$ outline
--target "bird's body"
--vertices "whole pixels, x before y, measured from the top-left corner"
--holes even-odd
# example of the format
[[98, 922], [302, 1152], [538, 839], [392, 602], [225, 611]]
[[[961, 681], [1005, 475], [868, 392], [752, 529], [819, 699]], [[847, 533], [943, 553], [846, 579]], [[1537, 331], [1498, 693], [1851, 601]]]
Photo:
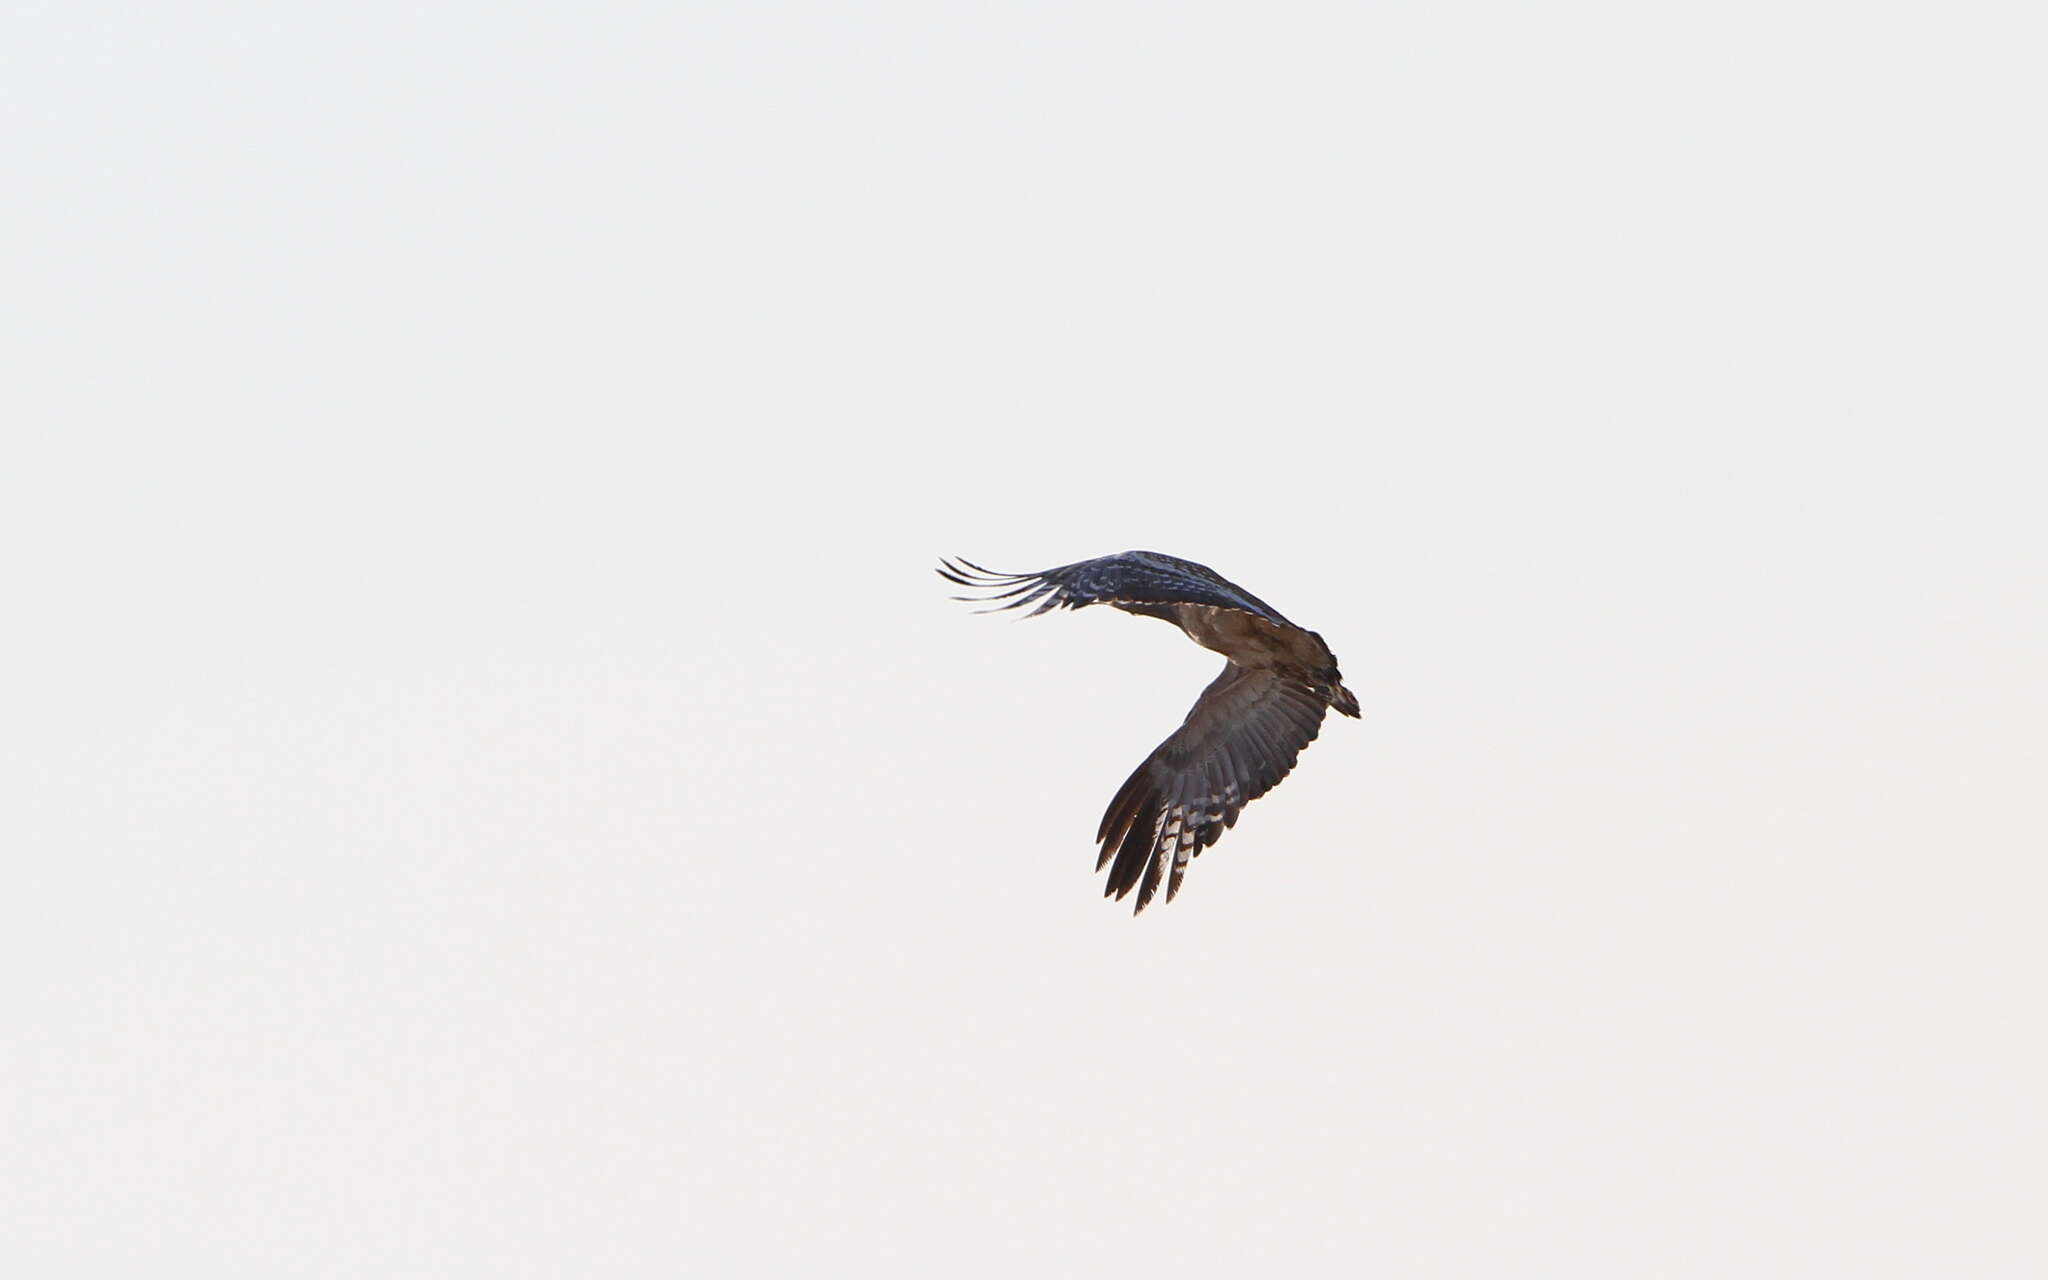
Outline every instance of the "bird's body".
[[1343, 684], [1335, 657], [1319, 635], [1295, 625], [1262, 601], [1200, 564], [1155, 552], [1133, 551], [1030, 574], [997, 574], [965, 561], [948, 561], [939, 571], [949, 582], [986, 590], [1002, 610], [1037, 604], [1030, 614], [1100, 604], [1174, 623], [1194, 641], [1227, 657], [1226, 668], [1199, 698], [1183, 725], [1143, 762], [1111, 801], [1098, 832], [1098, 869], [1111, 868], [1105, 894], [1120, 899], [1137, 888], [1136, 910], [1143, 911], [1166, 874], [1168, 902], [1177, 894], [1189, 861], [1233, 824], [1244, 805], [1268, 791], [1289, 773], [1300, 751], [1317, 737], [1327, 709], [1357, 718], [1358, 702]]

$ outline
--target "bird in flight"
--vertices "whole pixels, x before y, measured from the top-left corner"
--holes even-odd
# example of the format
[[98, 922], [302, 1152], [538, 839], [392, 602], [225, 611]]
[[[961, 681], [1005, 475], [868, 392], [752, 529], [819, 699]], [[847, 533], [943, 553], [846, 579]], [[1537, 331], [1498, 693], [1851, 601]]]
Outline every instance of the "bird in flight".
[[1027, 616], [1100, 604], [1175, 624], [1195, 642], [1228, 658], [1222, 673], [1206, 688], [1180, 727], [1141, 763], [1110, 802], [1098, 832], [1097, 872], [1110, 868], [1104, 896], [1121, 900], [1136, 887], [1135, 915], [1151, 902], [1164, 875], [1168, 903], [1177, 895], [1189, 862], [1234, 823], [1244, 806], [1273, 788], [1290, 772], [1301, 750], [1317, 738], [1327, 708], [1357, 719], [1359, 703], [1343, 683], [1335, 657], [1320, 635], [1296, 626], [1268, 605], [1203, 565], [1155, 552], [1131, 551], [1028, 574], [998, 574], [962, 559], [943, 560], [938, 573], [949, 582], [989, 594], [954, 598], [997, 605], [985, 612], [1036, 605]]

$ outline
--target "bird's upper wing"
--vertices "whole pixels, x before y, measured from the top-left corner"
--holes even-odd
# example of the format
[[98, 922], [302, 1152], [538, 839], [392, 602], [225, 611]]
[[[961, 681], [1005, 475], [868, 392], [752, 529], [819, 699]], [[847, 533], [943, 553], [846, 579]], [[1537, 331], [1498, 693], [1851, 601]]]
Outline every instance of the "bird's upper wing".
[[1079, 562], [1032, 574], [1000, 574], [961, 559], [945, 561], [939, 575], [958, 585], [991, 592], [983, 597], [960, 597], [985, 601], [1009, 601], [994, 608], [1011, 609], [1037, 603], [1029, 617], [1058, 607], [1079, 608], [1094, 604], [1145, 605], [1207, 605], [1240, 610], [1279, 624], [1292, 626], [1272, 607], [1200, 564], [1154, 552], [1133, 552]]
[[1104, 895], [1121, 899], [1136, 886], [1138, 912], [1151, 901], [1168, 866], [1167, 901], [1175, 897], [1189, 861], [1234, 823], [1243, 806], [1278, 784], [1291, 770], [1301, 750], [1317, 737], [1327, 705], [1318, 693], [1271, 670], [1229, 665], [1203, 693], [1182, 725], [1137, 768], [1110, 803], [1099, 830], [1098, 872], [1114, 858]]

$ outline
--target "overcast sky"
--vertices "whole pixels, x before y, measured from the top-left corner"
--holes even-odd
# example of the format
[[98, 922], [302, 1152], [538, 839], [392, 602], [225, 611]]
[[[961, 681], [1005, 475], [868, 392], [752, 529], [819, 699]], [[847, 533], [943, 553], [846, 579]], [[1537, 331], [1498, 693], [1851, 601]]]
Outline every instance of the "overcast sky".
[[[2048, 815], [2048, 86], [2027, 5], [762, 4], [29, 6], [4, 19], [0, 532], [5, 567], [3, 1005], [9, 1275], [653, 1276], [754, 1274], [2039, 1277], [2048, 1267], [2042, 919]], [[1143, 918], [1101, 899], [1090, 836], [1116, 785], [1183, 716], [1218, 661], [1157, 623], [1099, 609], [1020, 622], [971, 616], [930, 572], [942, 552], [1027, 571], [1136, 547], [1202, 560], [1329, 639], [1361, 701]]]

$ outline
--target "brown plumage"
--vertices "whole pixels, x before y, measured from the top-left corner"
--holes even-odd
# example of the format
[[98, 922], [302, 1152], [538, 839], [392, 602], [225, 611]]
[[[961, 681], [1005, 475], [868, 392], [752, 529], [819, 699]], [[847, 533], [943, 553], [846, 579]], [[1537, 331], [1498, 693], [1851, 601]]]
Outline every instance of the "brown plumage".
[[1051, 610], [1101, 604], [1174, 623], [1199, 644], [1226, 655], [1227, 665], [1196, 702], [1183, 724], [1140, 764], [1110, 803], [1098, 831], [1098, 870], [1110, 868], [1104, 895], [1121, 899], [1137, 888], [1136, 912], [1146, 908], [1164, 878], [1169, 902], [1177, 895], [1189, 862], [1234, 823], [1244, 806], [1277, 785], [1291, 770], [1301, 750], [1317, 737], [1327, 708], [1358, 718], [1358, 701], [1344, 685], [1334, 655], [1318, 634], [1296, 626], [1263, 602], [1199, 564], [1154, 552], [1132, 551], [1031, 574], [997, 574], [962, 560], [944, 562], [939, 574], [953, 583], [990, 592], [985, 596], [955, 598], [999, 601], [998, 610], [1036, 604], [1029, 617]]

